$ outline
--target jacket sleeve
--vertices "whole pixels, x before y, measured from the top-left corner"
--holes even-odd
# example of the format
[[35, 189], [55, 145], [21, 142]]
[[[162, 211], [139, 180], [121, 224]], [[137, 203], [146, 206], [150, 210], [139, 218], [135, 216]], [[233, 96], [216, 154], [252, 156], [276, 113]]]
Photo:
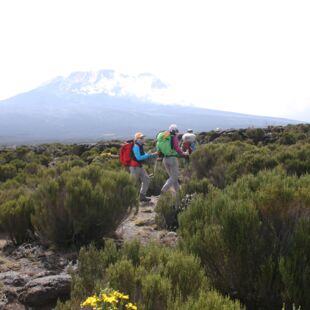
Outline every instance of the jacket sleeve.
[[149, 154], [147, 154], [141, 155], [140, 150], [140, 148], [136, 145], [134, 145], [133, 149], [132, 149], [136, 159], [139, 161], [143, 161], [148, 159], [152, 156]]
[[184, 153], [179, 146], [178, 136], [177, 138], [176, 134], [174, 137], [173, 135], [173, 146], [176, 151], [180, 156], [184, 156], [185, 155]]

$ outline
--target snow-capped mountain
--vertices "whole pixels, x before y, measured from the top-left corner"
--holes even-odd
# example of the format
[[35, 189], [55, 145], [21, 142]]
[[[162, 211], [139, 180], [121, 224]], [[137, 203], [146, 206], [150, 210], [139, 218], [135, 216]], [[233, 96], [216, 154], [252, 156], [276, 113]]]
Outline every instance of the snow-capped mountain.
[[129, 138], [137, 131], [142, 131], [150, 137], [154, 136], [158, 131], [166, 128], [172, 123], [176, 123], [182, 131], [190, 127], [197, 131], [204, 131], [216, 128], [234, 128], [254, 126], [283, 125], [296, 122], [290, 120], [241, 114], [170, 104], [162, 104], [173, 100], [169, 95], [169, 87], [152, 74], [141, 74], [137, 76], [124, 75], [111, 70], [103, 70], [96, 72], [77, 72], [70, 74], [67, 78], [58, 77], [33, 90], [5, 100], [0, 101], [0, 144], [35, 143], [58, 141], [85, 141], [116, 138]]
[[70, 74], [67, 78], [59, 77], [51, 81], [49, 84], [55, 84], [58, 88], [61, 91], [84, 95], [105, 94], [110, 96], [129, 97], [136, 97], [143, 100], [148, 100], [156, 102], [160, 102], [165, 101], [164, 97], [166, 97], [169, 91], [168, 86], [155, 76], [149, 73], [143, 73], [136, 76], [123, 74], [112, 70], [103, 70], [95, 72], [94, 71], [88, 72], [75, 72]]

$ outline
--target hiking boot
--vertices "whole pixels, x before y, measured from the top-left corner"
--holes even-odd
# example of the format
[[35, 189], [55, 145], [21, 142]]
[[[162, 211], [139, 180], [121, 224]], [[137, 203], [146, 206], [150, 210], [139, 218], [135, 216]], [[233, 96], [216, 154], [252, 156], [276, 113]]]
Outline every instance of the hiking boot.
[[151, 201], [151, 198], [150, 198], [146, 196], [141, 194], [140, 197], [140, 202], [147, 202]]
[[155, 198], [159, 198], [161, 196], [165, 194], [165, 192], [161, 191], [160, 190], [160, 194], [154, 196]]

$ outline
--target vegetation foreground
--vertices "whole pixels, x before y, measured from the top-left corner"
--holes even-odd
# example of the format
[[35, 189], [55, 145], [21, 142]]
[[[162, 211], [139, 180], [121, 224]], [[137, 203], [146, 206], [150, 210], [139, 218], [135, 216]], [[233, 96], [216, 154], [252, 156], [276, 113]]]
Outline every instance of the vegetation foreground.
[[[128, 173], [120, 165], [117, 156], [121, 144], [117, 141], [92, 145], [68, 145], [56, 144], [0, 149], [0, 230], [8, 234], [15, 245], [34, 240], [50, 248], [79, 251], [77, 270], [72, 270], [71, 295], [69, 300], [58, 301], [55, 309], [185, 309], [310, 309], [310, 125], [291, 126], [202, 133], [198, 135], [199, 147], [191, 156], [189, 164], [181, 159], [181, 204], [170, 194], [161, 195], [157, 203], [157, 227], [177, 231], [180, 240], [174, 249], [151, 243], [145, 247], [136, 241], [119, 246], [114, 241], [116, 228], [133, 208], [138, 208], [138, 189]], [[145, 166], [148, 173], [153, 174], [148, 195], [158, 195], [166, 177], [166, 173], [160, 164], [151, 161]], [[148, 149], [154, 148], [154, 141], [148, 141]]]

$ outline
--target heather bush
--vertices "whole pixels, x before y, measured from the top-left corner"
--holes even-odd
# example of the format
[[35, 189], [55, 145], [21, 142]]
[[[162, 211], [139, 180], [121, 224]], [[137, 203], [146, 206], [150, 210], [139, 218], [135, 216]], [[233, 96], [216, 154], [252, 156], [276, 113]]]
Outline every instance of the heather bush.
[[279, 267], [284, 285], [284, 289], [282, 294], [285, 300], [290, 304], [294, 303], [297, 305], [301, 306], [301, 309], [307, 309], [310, 304], [309, 286], [310, 282], [310, 267], [309, 263], [310, 251], [310, 222], [307, 220], [301, 220], [294, 233], [291, 243], [292, 243], [285, 256], [281, 257], [279, 263]]
[[211, 144], [202, 146], [193, 154], [191, 159], [193, 171], [192, 177], [197, 177], [198, 179], [207, 178], [214, 185], [218, 187], [223, 188], [227, 185], [232, 183], [242, 176], [248, 174], [256, 174], [263, 170], [271, 170], [277, 167], [282, 167], [291, 175], [297, 174], [298, 176], [310, 172], [310, 149], [307, 144], [299, 144], [288, 146], [273, 145], [267, 146], [257, 146], [239, 142], [233, 142], [225, 144]]
[[[80, 253], [78, 269], [73, 275], [71, 299], [64, 304], [58, 303], [57, 309], [78, 309], [81, 302], [88, 296], [95, 294], [99, 294], [102, 288], [111, 287], [125, 294], [129, 295], [131, 300], [141, 309], [157, 310], [180, 309], [189, 309], [192, 305], [196, 310], [200, 306], [208, 305], [212, 309], [243, 309], [238, 302], [234, 302], [215, 292], [210, 290], [207, 279], [198, 259], [191, 255], [183, 253], [178, 250], [160, 247], [154, 244], [144, 247], [136, 241], [131, 244], [126, 244], [123, 248], [118, 250], [109, 241], [102, 250], [98, 250], [93, 246], [87, 249], [83, 247]], [[111, 249], [114, 254], [112, 259], [107, 259], [110, 255]]]
[[285, 145], [291, 145], [296, 143], [297, 142], [297, 138], [296, 135], [292, 134], [293, 133], [286, 132], [286, 134], [285, 132], [279, 140], [279, 143]]
[[170, 310], [180, 310], [178, 309], [187, 310], [200, 310], [204, 309], [217, 310], [236, 310], [245, 309], [241, 305], [239, 301], [232, 301], [229, 297], [225, 297], [214, 290], [209, 292], [201, 292], [198, 298], [189, 298], [189, 300], [185, 302], [181, 301], [174, 304], [169, 307]]
[[192, 178], [183, 183], [181, 188], [182, 196], [184, 196], [188, 194], [193, 194], [200, 193], [206, 195], [208, 192], [211, 184], [207, 178], [199, 179]]
[[102, 170], [101, 166], [91, 165], [85, 168], [75, 167], [70, 170], [66, 170], [56, 178], [50, 178], [43, 182], [34, 195], [35, 211], [32, 217], [32, 221], [36, 231], [43, 242], [55, 244], [59, 246], [66, 246], [74, 244], [78, 246], [89, 243], [91, 241], [98, 241], [104, 236], [111, 234], [127, 213], [129, 209], [136, 205], [136, 194], [135, 185], [128, 174], [121, 172], [115, 172]]
[[155, 209], [156, 213], [155, 221], [158, 227], [174, 231], [178, 228], [178, 214], [185, 210], [187, 207], [189, 202], [195, 194], [202, 193], [200, 194], [206, 195], [208, 192], [211, 185], [207, 178], [199, 180], [194, 178], [188, 180], [182, 184], [181, 189], [177, 197], [170, 192], [165, 193], [160, 196]]
[[228, 143], [234, 141], [240, 141], [252, 144], [260, 144], [264, 145], [271, 144], [280, 144], [289, 145], [295, 143], [310, 143], [310, 124], [299, 124], [300, 125], [276, 126], [269, 126], [265, 128], [254, 128], [240, 129], [224, 130], [205, 132], [198, 134], [198, 141], [200, 144], [211, 143]]
[[159, 195], [161, 190], [161, 189], [165, 183], [168, 177], [168, 175], [164, 169], [163, 167], [159, 166], [159, 163], [157, 163], [158, 167], [155, 170], [152, 177], [151, 178], [149, 187], [148, 192], [149, 195]]
[[3, 164], [5, 165], [0, 165], [0, 183], [13, 178], [17, 175], [17, 170], [15, 166], [11, 164]]
[[207, 197], [199, 196], [195, 198], [188, 209], [179, 216], [181, 240], [183, 248], [199, 256], [204, 266], [211, 283], [222, 293], [238, 298], [250, 308], [279, 309], [284, 301], [288, 305], [294, 303], [305, 308], [310, 307], [309, 300], [304, 296], [309, 296], [310, 273], [306, 272], [310, 256], [309, 232], [310, 218], [310, 176], [306, 175], [300, 178], [293, 176], [288, 176], [283, 172], [260, 172], [256, 176], [250, 175], [239, 179], [233, 184], [227, 187], [222, 191], [212, 188]]
[[156, 213], [155, 221], [157, 225], [157, 226], [163, 229], [174, 229], [177, 225], [177, 213], [176, 198], [172, 193], [168, 192], [166, 193], [161, 195], [158, 201], [155, 209]]
[[260, 128], [248, 128], [246, 131], [246, 133], [247, 137], [253, 141], [256, 144], [262, 140], [266, 133], [265, 133], [264, 129]]
[[198, 176], [198, 179], [207, 178], [209, 179], [211, 183], [221, 188], [225, 186], [227, 182], [226, 177], [227, 170], [229, 166], [234, 162], [239, 155], [249, 150], [253, 149], [254, 146], [248, 144], [237, 142], [238, 143], [220, 144], [211, 144], [202, 146], [195, 151], [192, 155], [191, 160], [194, 176]]
[[[9, 237], [13, 243], [17, 245], [29, 240], [31, 237], [33, 232], [33, 228], [30, 217], [33, 211], [33, 204], [31, 200], [29, 195], [20, 190], [16, 190], [10, 193], [10, 198], [6, 197], [5, 202], [0, 203], [0, 223], [3, 230], [8, 233]], [[3, 197], [5, 195], [0, 195]]]

